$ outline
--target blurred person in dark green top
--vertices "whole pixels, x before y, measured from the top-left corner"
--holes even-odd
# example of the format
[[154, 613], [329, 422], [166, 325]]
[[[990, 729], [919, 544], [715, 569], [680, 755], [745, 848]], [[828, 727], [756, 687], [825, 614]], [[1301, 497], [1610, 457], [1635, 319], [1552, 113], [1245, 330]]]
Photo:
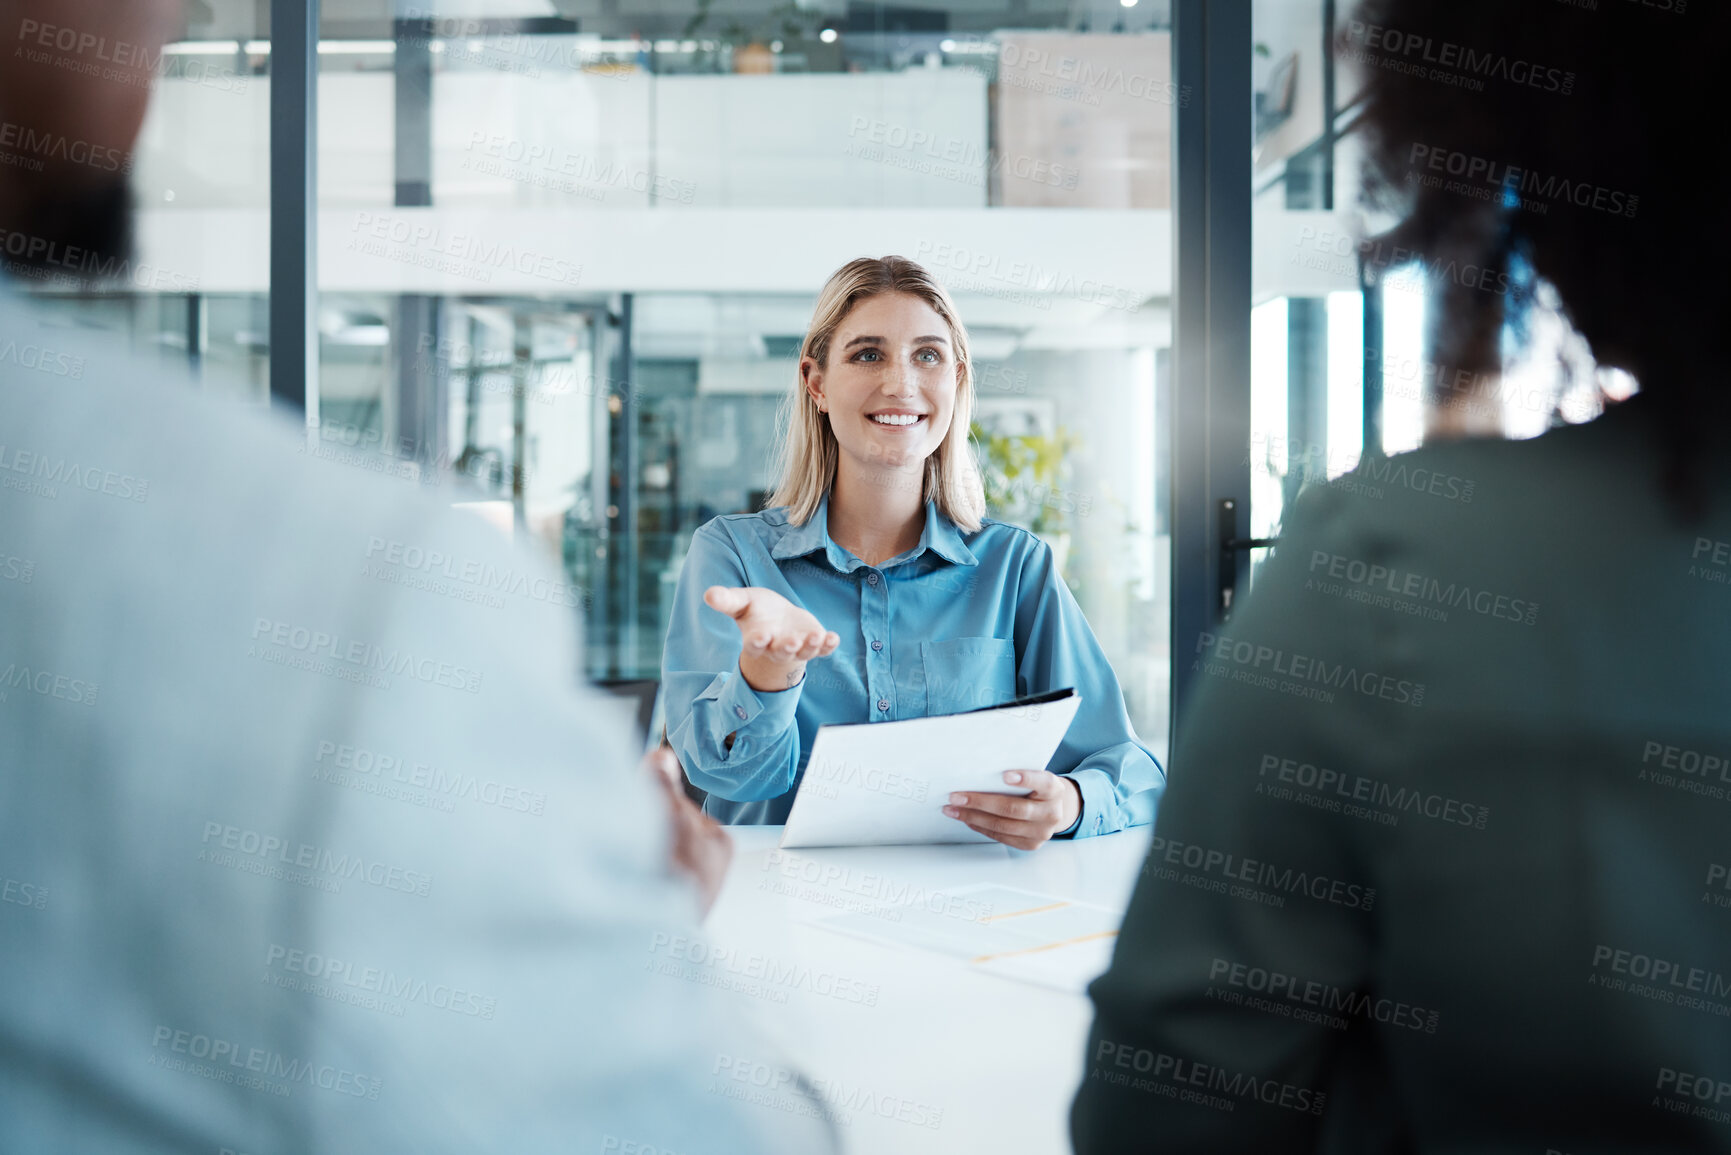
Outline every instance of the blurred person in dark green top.
[[[1363, 71], [1367, 190], [1402, 218], [1368, 253], [1407, 252], [1431, 271], [1431, 358], [1454, 380], [1496, 381], [1503, 339], [1521, 342], [1523, 310], [1547, 283], [1600, 365], [1632, 374], [1640, 392], [1593, 421], [1522, 442], [1459, 440], [1364, 462], [1353, 475], [1302, 494], [1241, 612], [1188, 655], [1196, 678], [1148, 856], [1109, 971], [1090, 988], [1097, 1012], [1071, 1128], [1078, 1152], [1524, 1152], [1731, 1151], [1731, 480], [1721, 334], [1727, 313], [1726, 155], [1696, 114], [1717, 102], [1731, 12], [1723, 5], [1613, 0], [1590, 6], [1504, 0], [1368, 0], [1344, 22], [1337, 53]], [[1482, 83], [1440, 83], [1438, 69]]]

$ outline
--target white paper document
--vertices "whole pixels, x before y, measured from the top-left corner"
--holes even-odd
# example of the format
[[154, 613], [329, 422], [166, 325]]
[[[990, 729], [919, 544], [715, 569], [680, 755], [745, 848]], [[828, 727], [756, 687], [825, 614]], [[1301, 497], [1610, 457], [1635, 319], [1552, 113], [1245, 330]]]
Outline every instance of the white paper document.
[[1043, 769], [1057, 749], [1082, 700], [1073, 690], [1062, 690], [980, 710], [890, 722], [820, 726], [780, 843], [783, 848], [939, 843], [984, 842], [990, 840], [941, 812], [953, 791], [1025, 794], [1030, 791], [1005, 784], [1002, 774], [1010, 769]]
[[963, 960], [979, 971], [1030, 984], [1079, 993], [1109, 966], [1123, 911], [987, 883], [951, 891], [950, 897], [963, 900], [938, 909], [919, 902], [880, 911], [839, 914], [816, 920], [816, 925], [875, 941], [920, 948]]

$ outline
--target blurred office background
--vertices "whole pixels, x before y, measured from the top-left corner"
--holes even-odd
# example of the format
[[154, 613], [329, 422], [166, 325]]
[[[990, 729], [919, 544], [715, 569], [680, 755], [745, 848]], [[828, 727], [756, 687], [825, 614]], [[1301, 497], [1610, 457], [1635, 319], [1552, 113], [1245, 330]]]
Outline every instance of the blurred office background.
[[[1190, 98], [1173, 84], [1168, 0], [966, 0], [941, 5], [785, 0], [323, 0], [318, 49], [318, 368], [308, 447], [338, 466], [456, 483], [460, 498], [546, 545], [579, 590], [590, 676], [657, 677], [670, 596], [693, 530], [715, 514], [757, 509], [771, 484], [778, 412], [818, 287], [846, 258], [897, 252], [925, 263], [952, 289], [975, 343], [979, 450], [994, 514], [1043, 535], [1115, 665], [1138, 731], [1163, 757], [1169, 729], [1174, 108]], [[1443, 404], [1427, 371], [1423, 278], [1367, 277], [1354, 239], [1379, 222], [1358, 205], [1352, 78], [1327, 58], [1328, 30], [1346, 18], [1333, 0], [1263, 0], [1255, 5], [1254, 307], [1251, 318], [1250, 530], [1268, 537], [1300, 485], [1350, 470], [1365, 451], [1409, 449], [1427, 435], [1466, 431], [1525, 436], [1596, 411], [1594, 398], [1559, 391], [1570, 336], [1555, 325], [1553, 357], [1525, 366], [1536, 402]], [[246, 404], [268, 403], [271, 17], [268, 0], [190, 0], [186, 36], [168, 49], [133, 173], [140, 214], [140, 261], [129, 280], [101, 293], [57, 291], [67, 323], [124, 330], [141, 357], [189, 369], [202, 388]]]

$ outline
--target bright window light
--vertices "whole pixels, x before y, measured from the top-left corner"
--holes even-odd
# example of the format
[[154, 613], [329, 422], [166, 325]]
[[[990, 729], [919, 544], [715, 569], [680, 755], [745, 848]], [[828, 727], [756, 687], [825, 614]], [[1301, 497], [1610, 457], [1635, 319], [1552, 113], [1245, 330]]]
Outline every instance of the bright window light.
[[166, 44], [163, 49], [164, 54], [173, 55], [233, 55], [238, 53], [241, 47], [240, 42], [233, 40], [225, 41], [191, 41]]
[[1252, 536], [1271, 536], [1278, 525], [1283, 511], [1283, 481], [1288, 469], [1288, 413], [1289, 307], [1287, 298], [1276, 298], [1251, 310], [1251, 433], [1250, 456], [1251, 493], [1250, 530]]
[[[1131, 518], [1136, 534], [1133, 546], [1133, 580], [1136, 598], [1154, 600], [1157, 591], [1153, 546], [1155, 521], [1156, 449], [1134, 454], [1134, 483], [1130, 505]], [[1153, 348], [1139, 348], [1131, 353], [1131, 418], [1134, 435], [1143, 444], [1151, 447], [1161, 445], [1156, 426], [1155, 400], [1156, 384], [1156, 354]]]
[[320, 41], [318, 49], [319, 53], [336, 55], [345, 54], [363, 55], [370, 54], [393, 54], [396, 46], [393, 40], [335, 40], [333, 41]]
[[820, 41], [826, 44], [835, 43], [838, 38], [838, 32], [832, 28], [825, 28], [820, 31], [819, 36]]
[[1355, 469], [1363, 450], [1363, 397], [1364, 393], [1363, 318], [1363, 296], [1355, 290], [1329, 293], [1326, 299], [1327, 347], [1326, 442], [1326, 472], [1330, 479]]
[[[1383, 299], [1383, 349], [1385, 363], [1426, 365], [1424, 338], [1426, 315], [1425, 282], [1421, 271], [1409, 268], [1395, 273], [1385, 281]], [[1384, 389], [1381, 420], [1383, 452], [1390, 454], [1408, 451], [1422, 445], [1424, 428], [1424, 403], [1422, 383], [1416, 387], [1411, 383], [1401, 382], [1400, 387]]]
[[[318, 49], [319, 54], [336, 55], [394, 54], [396, 42], [389, 40], [333, 40], [319, 42]], [[263, 39], [256, 39], [245, 42], [245, 51], [251, 55], [271, 55], [271, 41]], [[235, 42], [226, 42], [226, 51], [232, 53], [240, 46]], [[440, 46], [435, 41], [433, 46], [436, 50]]]

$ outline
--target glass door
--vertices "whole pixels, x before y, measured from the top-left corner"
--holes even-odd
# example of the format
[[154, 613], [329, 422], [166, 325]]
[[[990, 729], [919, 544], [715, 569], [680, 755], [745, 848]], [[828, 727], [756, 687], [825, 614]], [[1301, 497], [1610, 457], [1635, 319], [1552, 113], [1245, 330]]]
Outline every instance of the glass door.
[[1164, 752], [1169, 698], [1169, 498], [1172, 124], [1177, 101], [1166, 6], [1110, 1], [1035, 13], [1016, 1], [922, 8], [865, 2], [834, 10], [766, 1], [676, 12], [586, 11], [579, 20], [491, 5], [485, 18], [397, 10], [390, 20], [326, 20], [321, 45], [321, 424], [345, 439], [383, 448], [412, 476], [457, 475], [475, 504], [509, 503], [509, 521], [560, 557], [586, 623], [586, 671], [599, 678], [657, 677], [674, 584], [695, 529], [715, 515], [759, 508], [772, 483], [778, 414], [817, 292], [830, 272], [855, 255], [899, 253], [927, 265], [954, 294], [974, 342], [978, 396], [974, 435], [993, 513], [1045, 538], [1116, 668], [1141, 737]]

